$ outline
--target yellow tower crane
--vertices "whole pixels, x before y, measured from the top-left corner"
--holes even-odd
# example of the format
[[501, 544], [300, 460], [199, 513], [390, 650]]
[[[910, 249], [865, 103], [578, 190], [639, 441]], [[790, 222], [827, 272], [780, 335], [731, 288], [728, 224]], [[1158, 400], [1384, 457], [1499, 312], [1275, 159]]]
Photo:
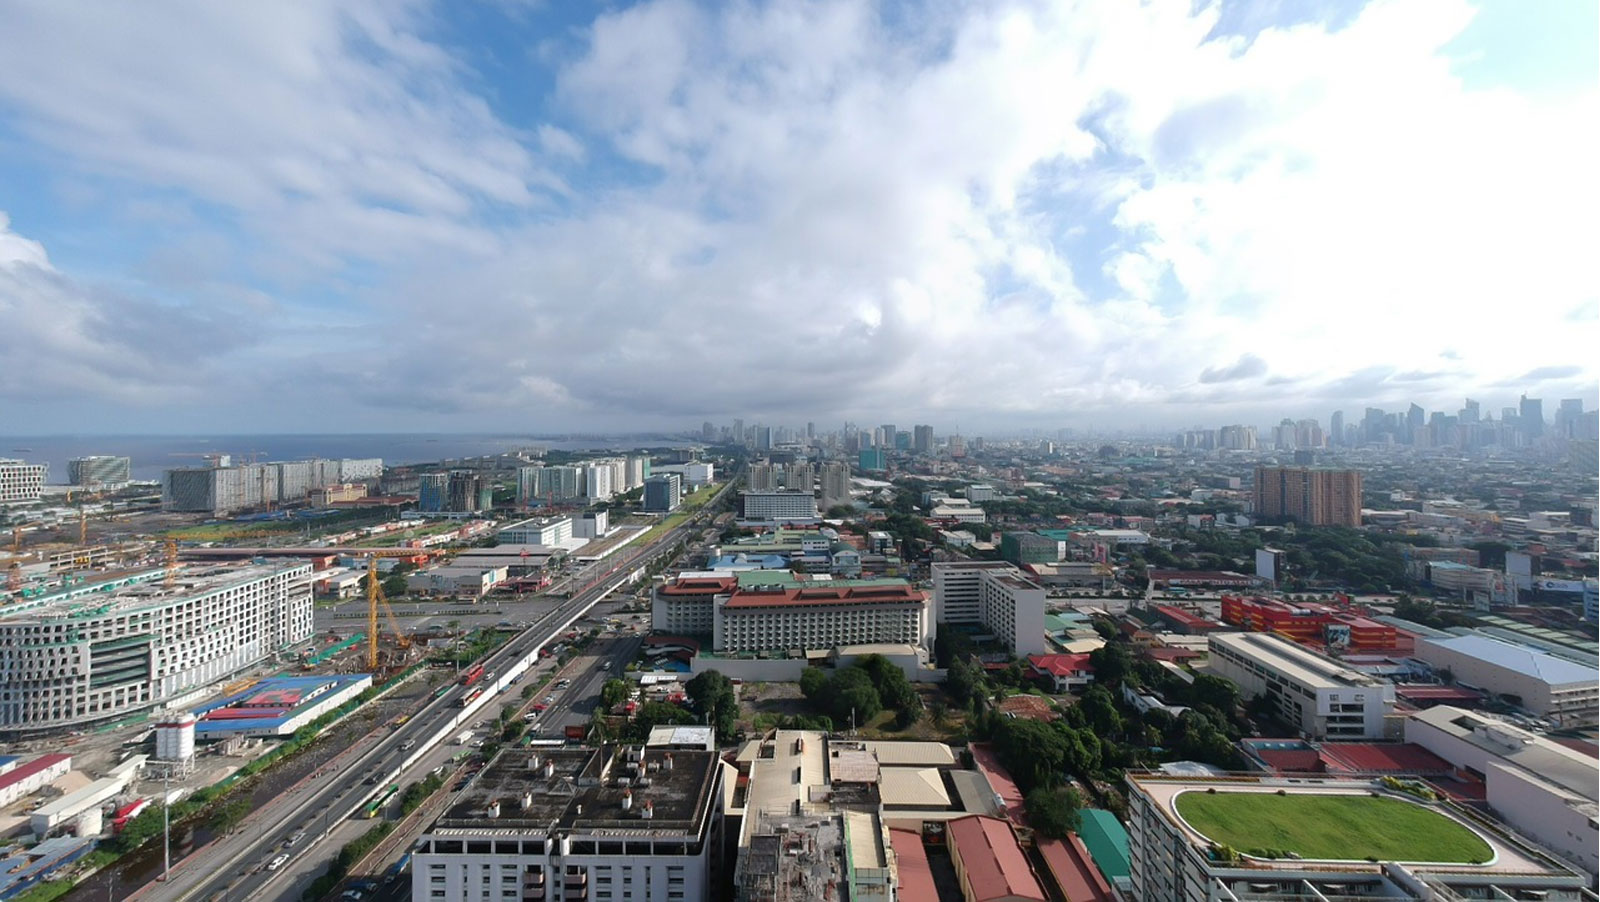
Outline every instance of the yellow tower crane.
[[362, 549], [369, 557], [367, 580], [368, 618], [368, 669], [374, 673], [378, 670], [379, 656], [379, 612], [381, 608], [396, 637], [398, 647], [403, 650], [410, 649], [411, 637], [402, 630], [381, 588], [377, 567], [379, 558], [412, 557], [418, 553], [416, 549]]

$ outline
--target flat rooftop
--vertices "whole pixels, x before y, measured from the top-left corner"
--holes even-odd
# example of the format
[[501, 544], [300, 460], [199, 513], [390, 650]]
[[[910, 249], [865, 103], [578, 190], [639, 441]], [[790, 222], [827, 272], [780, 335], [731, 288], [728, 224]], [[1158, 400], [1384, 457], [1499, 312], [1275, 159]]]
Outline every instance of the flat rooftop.
[[[1180, 835], [1194, 846], [1207, 848], [1213, 840], [1191, 826], [1177, 811], [1177, 798], [1188, 792], [1206, 793], [1209, 788], [1221, 793], [1253, 793], [1276, 799], [1280, 789], [1290, 797], [1320, 795], [1359, 800], [1412, 802], [1397, 794], [1385, 794], [1383, 799], [1370, 799], [1375, 784], [1368, 780], [1356, 779], [1289, 777], [1248, 780], [1236, 775], [1218, 778], [1174, 777], [1157, 774], [1129, 774], [1128, 783], [1147, 796], [1164, 818], [1177, 827]], [[1481, 830], [1443, 809], [1425, 808], [1430, 812], [1470, 831], [1490, 847], [1489, 863], [1416, 863], [1417, 867], [1432, 871], [1458, 871], [1482, 874], [1528, 874], [1539, 873], [1566, 874], [1565, 870], [1530, 845], [1524, 846], [1500, 835]], [[1300, 870], [1308, 866], [1304, 860], [1252, 858], [1251, 866], [1260, 869]], [[1343, 869], [1379, 871], [1380, 863], [1354, 860], [1340, 860]], [[1271, 845], [1271, 837], [1264, 836], [1262, 845]]]
[[658, 833], [697, 834], [707, 814], [720, 765], [715, 752], [610, 746], [601, 749], [503, 750], [463, 789], [427, 832], [434, 835], [469, 834], [479, 835], [501, 830], [519, 834], [557, 830], [625, 836]]
[[1563, 686], [1577, 684], [1593, 685], [1597, 679], [1594, 669], [1532, 647], [1482, 635], [1463, 635], [1450, 638], [1423, 637], [1417, 643], [1416, 655], [1426, 660], [1426, 648], [1436, 647], [1473, 658], [1540, 681], [1551, 686]]
[[155, 607], [262, 579], [310, 564], [286, 562], [278, 564], [229, 563], [184, 567], [178, 570], [172, 587], [168, 588], [161, 579], [115, 586], [107, 579], [107, 591], [57, 599], [45, 598], [20, 611], [0, 615], [0, 620], [19, 623], [54, 622], [62, 619], [87, 618], [111, 614], [122, 614]]
[[1212, 633], [1207, 641], [1210, 646], [1222, 646], [1239, 654], [1253, 659], [1304, 685], [1317, 688], [1374, 687], [1388, 684], [1307, 649], [1289, 640], [1272, 634], [1250, 632]]

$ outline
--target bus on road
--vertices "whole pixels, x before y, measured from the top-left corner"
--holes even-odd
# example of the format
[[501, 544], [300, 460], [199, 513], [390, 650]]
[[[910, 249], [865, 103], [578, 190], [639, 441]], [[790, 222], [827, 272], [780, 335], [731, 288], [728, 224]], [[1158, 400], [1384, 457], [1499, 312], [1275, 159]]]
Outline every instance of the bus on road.
[[399, 792], [398, 784], [390, 784], [362, 809], [361, 818], [370, 819], [377, 818], [388, 802]]

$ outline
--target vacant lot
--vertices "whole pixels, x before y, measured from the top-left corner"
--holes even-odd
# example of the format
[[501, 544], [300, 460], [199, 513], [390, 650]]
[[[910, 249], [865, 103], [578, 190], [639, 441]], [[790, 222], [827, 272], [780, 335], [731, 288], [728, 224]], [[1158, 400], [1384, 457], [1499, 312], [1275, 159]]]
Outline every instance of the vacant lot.
[[1304, 794], [1281, 796], [1269, 793], [1221, 792], [1214, 794], [1190, 791], [1176, 798], [1177, 812], [1198, 831], [1214, 841], [1248, 854], [1292, 852], [1309, 859], [1378, 860], [1465, 863], [1486, 861], [1492, 853], [1488, 845], [1466, 827], [1423, 806], [1392, 799], [1361, 796]]

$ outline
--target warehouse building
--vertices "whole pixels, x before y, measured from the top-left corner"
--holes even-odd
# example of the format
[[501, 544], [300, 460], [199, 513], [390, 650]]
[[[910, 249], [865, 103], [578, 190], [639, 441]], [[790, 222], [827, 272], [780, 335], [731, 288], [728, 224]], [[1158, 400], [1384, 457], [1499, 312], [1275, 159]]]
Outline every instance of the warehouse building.
[[1296, 726], [1308, 737], [1318, 739], [1374, 739], [1386, 736], [1388, 718], [1395, 704], [1394, 686], [1352, 669], [1282, 637], [1260, 633], [1213, 633], [1207, 637], [1211, 671], [1238, 684], [1241, 699], [1262, 695], [1271, 701], [1283, 722]]
[[1597, 682], [1595, 669], [1529, 646], [1475, 633], [1449, 637], [1418, 637], [1413, 656], [1437, 670], [1449, 670], [1454, 681], [1494, 693], [1541, 717], [1547, 718], [1564, 727], [1591, 725], [1597, 723]]
[[0, 621], [0, 671], [7, 676], [0, 688], [0, 730], [30, 731], [74, 727], [120, 717], [182, 696], [226, 678], [312, 635], [312, 565], [297, 562], [265, 565], [233, 564], [184, 569], [171, 586], [155, 580], [67, 598], [47, 596], [10, 607]]

